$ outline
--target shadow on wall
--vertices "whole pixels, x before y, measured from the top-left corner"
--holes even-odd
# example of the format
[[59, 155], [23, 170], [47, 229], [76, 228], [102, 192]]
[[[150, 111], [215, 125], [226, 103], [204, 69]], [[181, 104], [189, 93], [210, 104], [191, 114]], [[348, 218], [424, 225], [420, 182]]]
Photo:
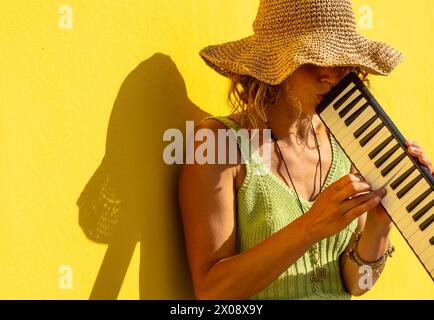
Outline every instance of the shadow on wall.
[[100, 165], [83, 190], [77, 202], [79, 209], [79, 223], [88, 238], [96, 242], [109, 244], [89, 299], [116, 299], [120, 290], [137, 242], [140, 242], [140, 268], [139, 283], [140, 299], [193, 299], [194, 297], [185, 249], [181, 218], [178, 207], [177, 188], [179, 165], [167, 165], [163, 160], [163, 149], [169, 142], [163, 141], [163, 133], [170, 128], [179, 128], [185, 134], [185, 120], [193, 120], [197, 123], [209, 114], [202, 111], [188, 99], [184, 81], [176, 66], [169, 56], [158, 53], [143, 62], [129, 74], [123, 83], [115, 101], [108, 128], [105, 155]]

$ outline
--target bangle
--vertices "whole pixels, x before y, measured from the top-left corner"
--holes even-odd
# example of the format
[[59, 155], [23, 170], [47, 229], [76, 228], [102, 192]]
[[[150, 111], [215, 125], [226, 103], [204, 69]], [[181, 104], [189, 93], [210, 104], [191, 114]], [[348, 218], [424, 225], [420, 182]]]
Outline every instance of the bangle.
[[384, 255], [376, 261], [372, 262], [368, 262], [362, 259], [359, 255], [357, 251], [357, 245], [359, 241], [362, 234], [361, 230], [356, 236], [352, 246], [351, 247], [347, 254], [349, 257], [351, 261], [352, 261], [359, 266], [368, 266], [372, 268], [375, 272], [376, 276], [379, 277], [380, 273], [379, 268], [384, 265], [388, 257], [392, 257], [392, 255], [395, 250], [394, 246], [391, 244], [390, 239], [388, 243], [388, 248]]

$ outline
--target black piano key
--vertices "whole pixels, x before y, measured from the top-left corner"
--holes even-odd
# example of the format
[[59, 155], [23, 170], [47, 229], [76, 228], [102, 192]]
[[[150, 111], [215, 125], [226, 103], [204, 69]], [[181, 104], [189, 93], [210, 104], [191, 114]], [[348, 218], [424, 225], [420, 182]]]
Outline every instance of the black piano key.
[[390, 158], [395, 151], [399, 149], [399, 144], [397, 144], [393, 147], [382, 156], [378, 159], [374, 163], [377, 168], [378, 168], [386, 161]]
[[413, 215], [413, 219], [414, 221], [418, 221], [429, 209], [431, 209], [434, 204], [434, 200], [433, 200], [430, 202], [422, 208], [415, 214]]
[[434, 245], [434, 236], [429, 239], [431, 240], [429, 240], [431, 245]]
[[359, 141], [360, 144], [363, 148], [380, 130], [384, 127], [384, 123], [380, 123], [377, 127], [375, 127], [372, 131]]
[[432, 191], [431, 188], [428, 188], [428, 189], [413, 201], [406, 207], [408, 213], [410, 213], [414, 208], [418, 206], [418, 204], [424, 200]]
[[428, 218], [419, 226], [421, 231], [424, 231], [434, 220], [434, 214], [433, 214]]
[[363, 97], [363, 95], [361, 94], [357, 97], [347, 105], [344, 109], [339, 112], [339, 115], [342, 119]]
[[397, 193], [397, 197], [400, 199], [410, 190], [422, 179], [422, 175], [419, 175], [415, 178], [404, 187]]
[[403, 160], [406, 156], [405, 152], [404, 154], [403, 152], [402, 154], [395, 159], [396, 160], [391, 161], [391, 163], [383, 169], [381, 171], [382, 176], [384, 177], [394, 168], [399, 164], [399, 162]]
[[334, 104], [333, 106], [335, 110], [338, 110], [345, 101], [349, 99], [352, 94], [357, 90], [357, 87], [354, 87], [349, 91]]
[[390, 184], [390, 187], [394, 190], [413, 172], [416, 168], [417, 167], [413, 166], [410, 168], [399, 177]]
[[391, 136], [388, 138], [375, 148], [371, 151], [368, 155], [371, 160], [377, 156], [379, 152], [383, 150], [393, 139], [393, 136]]
[[352, 125], [351, 124], [359, 115], [363, 113], [363, 112], [369, 105], [368, 101], [367, 103], [366, 103], [351, 115], [344, 121], [346, 126]]
[[374, 115], [364, 124], [358, 129], [356, 131], [354, 134], [354, 136], [356, 139], [360, 137], [371, 125], [378, 117], [378, 115]]

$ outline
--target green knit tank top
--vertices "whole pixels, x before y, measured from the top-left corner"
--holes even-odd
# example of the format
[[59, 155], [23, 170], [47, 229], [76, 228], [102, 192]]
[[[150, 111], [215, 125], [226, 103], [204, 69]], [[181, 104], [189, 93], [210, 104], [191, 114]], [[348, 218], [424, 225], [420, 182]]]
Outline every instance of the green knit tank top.
[[[237, 195], [237, 252], [243, 252], [255, 246], [281, 229], [302, 215], [295, 192], [290, 188], [264, 164], [257, 150], [250, 152], [248, 140], [241, 143], [241, 139], [248, 139], [239, 134], [237, 140], [239, 149], [245, 160], [246, 172], [244, 180]], [[267, 287], [249, 298], [250, 300], [266, 299], [351, 299], [350, 295], [344, 288], [340, 274], [339, 258], [345, 249], [358, 224], [356, 219], [340, 233], [319, 241], [319, 252], [321, 264], [326, 270], [326, 279], [314, 283], [310, 278], [313, 268], [309, 251], [302, 256]], [[322, 191], [332, 183], [350, 172], [351, 163], [335, 139], [330, 135], [332, 151], [332, 162]], [[227, 117], [208, 117], [219, 121], [235, 132], [240, 129], [238, 124]], [[300, 198], [304, 212], [308, 211], [314, 202]]]

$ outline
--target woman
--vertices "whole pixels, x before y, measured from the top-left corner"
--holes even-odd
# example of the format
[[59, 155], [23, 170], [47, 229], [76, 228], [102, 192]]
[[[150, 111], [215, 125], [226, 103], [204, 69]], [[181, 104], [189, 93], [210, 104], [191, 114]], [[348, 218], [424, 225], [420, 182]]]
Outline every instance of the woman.
[[[179, 179], [179, 196], [188, 256], [196, 297], [200, 299], [347, 299], [354, 295], [360, 295], [370, 289], [380, 275], [387, 259], [393, 250], [387, 237], [393, 225], [380, 204], [385, 190], [373, 190], [352, 167], [347, 157], [316, 114], [315, 109], [324, 95], [350, 71], [357, 71], [361, 76], [371, 74], [388, 75], [403, 58], [401, 54], [386, 44], [370, 41], [356, 32], [356, 24], [350, 1], [344, 0], [263, 0], [260, 4], [257, 16], [253, 25], [254, 34], [247, 38], [203, 49], [200, 54], [208, 65], [231, 80], [230, 100], [234, 108], [231, 116], [205, 119], [195, 129], [209, 129], [218, 137], [218, 129], [225, 129], [270, 129], [273, 140], [262, 139], [256, 152], [246, 154], [240, 142], [237, 164], [183, 164]], [[418, 144], [408, 141], [409, 151], [433, 172], [433, 167]], [[271, 158], [267, 164], [261, 157], [267, 145], [271, 146]], [[272, 171], [265, 174], [256, 174], [267, 166]], [[216, 156], [224, 150], [216, 146]], [[200, 144], [195, 144], [195, 152]]]

